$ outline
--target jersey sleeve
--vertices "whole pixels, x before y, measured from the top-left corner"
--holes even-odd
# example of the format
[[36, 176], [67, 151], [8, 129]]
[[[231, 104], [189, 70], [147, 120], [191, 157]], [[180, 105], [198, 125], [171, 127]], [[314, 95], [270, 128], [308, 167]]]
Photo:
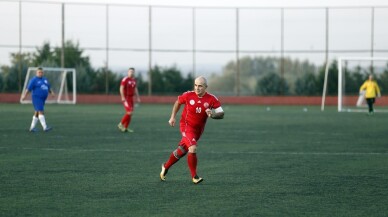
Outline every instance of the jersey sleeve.
[[31, 92], [32, 91], [35, 79], [33, 77], [29, 82], [27, 88], [27, 90]]
[[376, 81], [375, 83], [376, 91], [379, 96], [381, 94], [380, 89]]
[[50, 94], [51, 86], [50, 82], [46, 79], [47, 84], [46, 82], [46, 84], [48, 88], [48, 91]]
[[182, 95], [178, 96], [178, 100], [179, 104], [185, 104], [187, 100], [188, 92], [183, 93]]
[[121, 80], [120, 85], [121, 86], [125, 86], [126, 81], [127, 77], [125, 77]]
[[216, 109], [222, 106], [221, 105], [221, 104], [219, 100], [214, 96], [213, 95], [213, 100], [212, 107], [210, 108], [215, 109]]

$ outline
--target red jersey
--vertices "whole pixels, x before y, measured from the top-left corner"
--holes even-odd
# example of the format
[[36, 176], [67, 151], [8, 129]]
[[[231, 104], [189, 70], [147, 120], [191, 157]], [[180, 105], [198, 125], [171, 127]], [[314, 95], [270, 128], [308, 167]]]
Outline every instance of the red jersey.
[[136, 83], [136, 82], [135, 78], [133, 78], [126, 76], [121, 81], [120, 85], [124, 86], [124, 95], [126, 99], [131, 98], [132, 98], [135, 93]]
[[179, 104], [185, 104], [184, 108], [182, 112], [180, 123], [180, 128], [181, 132], [192, 132], [198, 135], [201, 135], [205, 127], [206, 122], [208, 117], [206, 113], [206, 109], [215, 109], [220, 108], [221, 104], [217, 98], [213, 95], [206, 92], [204, 96], [200, 97], [193, 91], [188, 91], [179, 96], [178, 95], [178, 100]]

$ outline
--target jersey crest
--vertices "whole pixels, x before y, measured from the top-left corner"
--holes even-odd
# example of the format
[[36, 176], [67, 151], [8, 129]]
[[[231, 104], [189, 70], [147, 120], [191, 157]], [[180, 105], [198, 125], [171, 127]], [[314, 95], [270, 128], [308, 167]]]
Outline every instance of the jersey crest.
[[130, 79], [127, 83], [129, 86], [134, 87], [136, 84], [136, 82], [131, 80]]

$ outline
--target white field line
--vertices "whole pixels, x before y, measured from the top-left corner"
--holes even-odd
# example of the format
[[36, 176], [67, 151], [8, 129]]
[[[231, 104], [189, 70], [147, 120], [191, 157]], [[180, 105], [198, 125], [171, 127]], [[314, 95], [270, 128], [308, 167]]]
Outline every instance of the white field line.
[[[253, 155], [321, 155], [344, 156], [358, 156], [367, 155], [365, 156], [372, 155], [388, 155], [388, 152], [379, 153], [377, 152], [295, 152], [289, 151], [291, 152], [286, 152], [278, 151], [280, 152], [262, 151], [221, 151], [219, 152], [211, 151], [204, 153], [217, 154], [241, 154], [248, 155], [246, 154]], [[31, 150], [49, 151], [64, 152], [116, 152], [139, 153], [169, 153], [173, 150], [156, 150], [152, 151], [137, 150], [105, 149], [74, 149], [52, 148], [41, 148], [19, 147], [0, 147], [0, 149], [8, 149]]]

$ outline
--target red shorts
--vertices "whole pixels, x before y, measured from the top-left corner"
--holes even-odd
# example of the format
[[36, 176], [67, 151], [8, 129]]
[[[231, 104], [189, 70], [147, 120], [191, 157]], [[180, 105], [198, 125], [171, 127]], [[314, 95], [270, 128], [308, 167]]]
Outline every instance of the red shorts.
[[187, 148], [187, 150], [190, 146], [197, 145], [197, 141], [199, 140], [200, 136], [201, 135], [196, 135], [195, 133], [189, 132], [182, 132], [182, 138], [179, 144], [181, 146], [183, 146]]
[[124, 101], [123, 102], [124, 107], [127, 113], [128, 112], [133, 112], [134, 109], [132, 108], [134, 107], [133, 104], [133, 99], [131, 98], [132, 99], [127, 99]]

